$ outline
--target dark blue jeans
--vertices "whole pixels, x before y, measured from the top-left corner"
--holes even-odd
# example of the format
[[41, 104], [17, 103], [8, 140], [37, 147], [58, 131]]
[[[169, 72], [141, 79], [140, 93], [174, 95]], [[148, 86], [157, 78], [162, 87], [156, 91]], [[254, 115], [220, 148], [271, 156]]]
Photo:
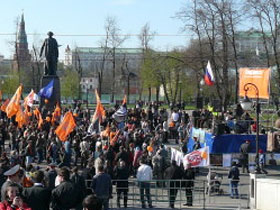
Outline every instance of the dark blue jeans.
[[98, 198], [102, 204], [103, 208], [103, 210], [108, 210], [109, 208], [109, 198], [102, 198], [98, 197]]
[[42, 149], [38, 149], [37, 151], [38, 163], [41, 163], [43, 160], [43, 150]]
[[238, 197], [239, 196], [238, 191], [238, 181], [230, 181], [230, 191], [231, 197]]
[[150, 192], [150, 183], [146, 182], [139, 182], [140, 193], [140, 197], [142, 205], [143, 206], [145, 206], [144, 193], [145, 190], [145, 193], [148, 203], [149, 206], [152, 206], [152, 204]]

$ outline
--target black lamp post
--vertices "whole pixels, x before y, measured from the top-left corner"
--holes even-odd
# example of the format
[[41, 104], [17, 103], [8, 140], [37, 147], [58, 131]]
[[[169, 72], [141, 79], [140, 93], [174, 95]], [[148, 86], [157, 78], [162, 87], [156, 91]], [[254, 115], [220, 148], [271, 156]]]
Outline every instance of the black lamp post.
[[180, 105], [181, 107], [182, 99], [182, 82], [180, 79], [179, 84], [179, 89], [180, 87], [179, 92], [179, 99]]
[[252, 86], [255, 91], [256, 95], [256, 159], [255, 157], [256, 166], [255, 173], [257, 174], [261, 173], [259, 162], [259, 119], [260, 109], [259, 96], [259, 92], [258, 88], [255, 84], [251, 83], [246, 83], [244, 86], [245, 95], [245, 99], [241, 102], [241, 105], [244, 110], [251, 110], [252, 108], [252, 102], [247, 96], [247, 92]]
[[88, 105], [89, 101], [88, 103], [89, 99], [89, 95], [88, 93], [89, 91], [88, 92], [89, 87], [88, 89], [89, 83], [88, 79], [86, 82], [86, 87], [87, 101], [87, 107], [88, 109]]

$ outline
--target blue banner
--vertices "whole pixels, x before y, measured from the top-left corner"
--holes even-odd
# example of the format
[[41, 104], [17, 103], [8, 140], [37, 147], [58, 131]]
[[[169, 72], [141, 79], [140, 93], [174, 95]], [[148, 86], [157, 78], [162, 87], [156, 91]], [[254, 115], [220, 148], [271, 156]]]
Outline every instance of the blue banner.
[[47, 99], [51, 98], [53, 92], [54, 80], [53, 78], [48, 84], [39, 91], [38, 95], [39, 95], [43, 98], [49, 98]]

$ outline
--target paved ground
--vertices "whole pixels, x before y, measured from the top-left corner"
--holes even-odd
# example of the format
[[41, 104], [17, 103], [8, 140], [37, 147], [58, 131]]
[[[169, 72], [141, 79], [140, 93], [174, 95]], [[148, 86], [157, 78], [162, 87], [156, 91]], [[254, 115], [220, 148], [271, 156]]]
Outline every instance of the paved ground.
[[[240, 195], [241, 195], [239, 199], [231, 199], [228, 192], [229, 188], [229, 184], [227, 177], [228, 169], [220, 167], [212, 169], [223, 175], [223, 179], [221, 189], [225, 192], [221, 195], [215, 194], [211, 194], [211, 196], [206, 195], [202, 192], [200, 190], [202, 180], [206, 180], [206, 170], [200, 170], [200, 172], [196, 179], [198, 181], [195, 185], [194, 200], [192, 207], [186, 207], [181, 204], [186, 203], [185, 195], [183, 191], [177, 195], [177, 200], [175, 208], [180, 209], [193, 209], [222, 210], [230, 210], [245, 209], [249, 209], [249, 174], [241, 174], [240, 181], [239, 191]], [[154, 201], [153, 203], [154, 209], [168, 209], [167, 193], [167, 189], [163, 189], [162, 191], [158, 189], [159, 196], [158, 200], [163, 200], [159, 202]], [[268, 168], [268, 177], [274, 177], [276, 176], [280, 178], [280, 167], [275, 167], [273, 168]], [[129, 207], [134, 207], [129, 209], [141, 209], [140, 202], [138, 201], [134, 203], [131, 200], [129, 203]], [[138, 196], [138, 198], [134, 198], [139, 200], [139, 192], [136, 186], [131, 193], [135, 193], [135, 196]], [[111, 202], [111, 208], [116, 207], [116, 201], [114, 198]], [[155, 189], [153, 189], [151, 193], [155, 193]], [[177, 201], [181, 198], [181, 202]]]

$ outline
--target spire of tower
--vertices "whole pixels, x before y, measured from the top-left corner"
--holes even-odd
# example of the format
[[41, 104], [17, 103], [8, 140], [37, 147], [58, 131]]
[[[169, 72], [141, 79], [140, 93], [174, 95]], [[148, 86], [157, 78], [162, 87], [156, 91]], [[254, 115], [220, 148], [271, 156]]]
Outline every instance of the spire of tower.
[[25, 29], [24, 13], [22, 13], [21, 17], [21, 21], [20, 21], [18, 33], [17, 40], [18, 43], [27, 45], [27, 37]]
[[22, 11], [22, 13], [18, 27], [17, 35], [16, 40], [15, 52], [14, 57], [14, 68], [17, 69], [30, 69], [31, 56], [28, 49], [27, 35], [25, 29], [25, 25], [24, 14]]

